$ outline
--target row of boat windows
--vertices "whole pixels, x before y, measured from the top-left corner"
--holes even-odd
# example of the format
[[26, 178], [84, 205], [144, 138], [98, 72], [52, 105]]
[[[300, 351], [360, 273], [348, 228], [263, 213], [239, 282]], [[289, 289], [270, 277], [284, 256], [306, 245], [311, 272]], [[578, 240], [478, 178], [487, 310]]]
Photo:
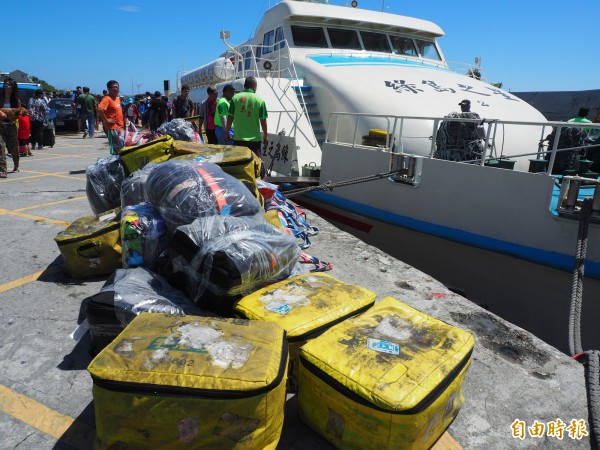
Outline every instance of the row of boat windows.
[[[416, 57], [421, 57], [434, 60], [442, 60], [434, 42], [430, 41], [402, 36], [392, 35], [370, 31], [337, 28], [291, 25], [293, 45], [299, 47], [344, 49], [349, 50], [361, 50], [386, 53]], [[264, 33], [262, 49], [258, 49], [258, 56], [264, 55], [285, 47], [283, 27]]]

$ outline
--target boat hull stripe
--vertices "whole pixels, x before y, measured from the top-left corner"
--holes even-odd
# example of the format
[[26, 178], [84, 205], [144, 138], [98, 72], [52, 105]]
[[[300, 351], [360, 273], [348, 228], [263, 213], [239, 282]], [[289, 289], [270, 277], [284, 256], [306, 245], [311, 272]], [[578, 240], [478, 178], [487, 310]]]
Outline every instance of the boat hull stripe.
[[[323, 192], [313, 192], [306, 194], [308, 198], [382, 222], [398, 226], [487, 250], [505, 254], [564, 271], [573, 271], [574, 256], [566, 255], [512, 243], [444, 226], [418, 220], [366, 205]], [[586, 260], [585, 269], [585, 275], [593, 278], [600, 279], [600, 264]]]

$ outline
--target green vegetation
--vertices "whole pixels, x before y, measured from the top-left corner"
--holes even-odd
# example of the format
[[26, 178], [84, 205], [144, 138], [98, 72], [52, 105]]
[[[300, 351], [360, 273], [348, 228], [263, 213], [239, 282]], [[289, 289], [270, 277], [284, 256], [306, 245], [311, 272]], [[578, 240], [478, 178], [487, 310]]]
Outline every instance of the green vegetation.
[[41, 89], [46, 92], [53, 92], [58, 90], [58, 89], [48, 83], [44, 80], [38, 78], [34, 76], [30, 76], [30, 78], [34, 83], [38, 83], [41, 85]]

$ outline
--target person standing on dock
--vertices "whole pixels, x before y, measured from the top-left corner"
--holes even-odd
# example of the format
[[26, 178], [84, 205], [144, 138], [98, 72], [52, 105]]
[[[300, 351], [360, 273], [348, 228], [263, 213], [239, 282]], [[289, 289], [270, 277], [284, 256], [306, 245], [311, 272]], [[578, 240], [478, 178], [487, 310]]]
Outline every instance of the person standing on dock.
[[[257, 86], [257, 81], [255, 77], [250, 76], [245, 78], [244, 91], [233, 96], [230, 104], [227, 123], [225, 129], [225, 134], [227, 141], [231, 140], [229, 134], [232, 124], [234, 127], [234, 134], [233, 141], [234, 145], [245, 146], [253, 150], [256, 154], [260, 156], [261, 143], [268, 143], [267, 128], [267, 121], [268, 115], [266, 105], [263, 99], [256, 94]], [[261, 137], [261, 127], [263, 134], [262, 139]]]
[[231, 100], [235, 93], [235, 90], [232, 84], [226, 84], [223, 88], [223, 96], [219, 99], [217, 103], [214, 121], [216, 126], [215, 132], [217, 139], [219, 145], [226, 145], [225, 128], [227, 121], [230, 104]]
[[215, 131], [215, 122], [214, 122], [218, 93], [216, 86], [209, 86], [207, 89], [208, 98], [201, 103], [199, 113], [200, 118], [199, 123], [199, 132], [203, 127], [209, 144], [216, 144], [218, 143]]
[[194, 105], [192, 101], [189, 97], [190, 87], [184, 84], [181, 88], [181, 95], [177, 97], [173, 103], [173, 118], [185, 118], [190, 117], [194, 115]]
[[120, 131], [124, 131], [124, 124], [122, 108], [120, 100], [118, 96], [119, 92], [119, 84], [116, 80], [111, 80], [107, 83], [108, 95], [104, 96], [97, 108], [97, 112], [104, 125], [105, 132], [107, 133], [110, 151], [111, 154], [118, 154], [123, 146], [123, 142]]
[[[583, 107], [581, 107], [578, 112], [576, 117], [569, 120], [567, 121], [570, 123], [591, 123], [593, 122], [586, 118], [589, 114], [589, 108]], [[589, 133], [589, 128], [585, 128], [582, 130], [586, 133]]]

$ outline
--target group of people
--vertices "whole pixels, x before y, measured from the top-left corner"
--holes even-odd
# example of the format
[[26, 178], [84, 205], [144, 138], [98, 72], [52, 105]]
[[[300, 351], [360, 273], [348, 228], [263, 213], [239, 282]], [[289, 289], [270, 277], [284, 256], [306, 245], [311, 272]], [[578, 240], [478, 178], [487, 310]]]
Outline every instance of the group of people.
[[48, 105], [44, 97], [44, 92], [40, 89], [36, 90], [34, 96], [28, 101], [27, 105], [22, 105], [19, 95], [18, 85], [12, 77], [7, 77], [3, 82], [0, 94], [0, 108], [5, 109], [0, 111], [0, 178], [7, 178], [8, 173], [6, 159], [7, 151], [12, 158], [14, 166], [12, 172], [19, 172], [20, 156], [32, 156], [31, 148], [43, 149], [43, 127], [49, 110]]
[[[267, 122], [268, 114], [265, 102], [257, 93], [257, 81], [255, 77], [250, 76], [245, 79], [243, 91], [236, 94], [233, 84], [226, 84], [222, 90], [222, 96], [218, 99], [218, 89], [214, 86], [208, 86], [207, 91], [208, 97], [199, 107], [200, 125], [204, 130], [209, 144], [230, 144], [248, 147], [258, 155], [262, 144], [267, 142]], [[187, 96], [190, 88], [184, 85], [182, 89], [182, 96]]]
[[[77, 87], [71, 99], [83, 138], [93, 138], [101, 122], [108, 137], [111, 153], [117, 154], [123, 146], [123, 131], [128, 120], [136, 125], [145, 125], [154, 132], [164, 123], [174, 118], [193, 117], [196, 113], [196, 107], [189, 97], [190, 89], [186, 84], [182, 86], [181, 94], [169, 105], [166, 98], [157, 90], [152, 99], [148, 96], [124, 99], [119, 93], [120, 87], [118, 81], [110, 80], [102, 96], [91, 95], [89, 87]], [[255, 77], [250, 76], [245, 79], [244, 90], [236, 94], [233, 84], [224, 85], [220, 99], [216, 86], [210, 86], [207, 90], [208, 97], [199, 107], [200, 126], [210, 144], [229, 144], [245, 146], [259, 154], [262, 143], [267, 141], [267, 109], [264, 100], [256, 94], [257, 82]], [[18, 117], [12, 117], [0, 110], [0, 178], [7, 178], [6, 151], [10, 153], [14, 163], [13, 172], [19, 172], [19, 156], [32, 156], [31, 148], [43, 149], [43, 127], [49, 112], [48, 102], [43, 91], [39, 89], [28, 103], [27, 108], [22, 107], [17, 84], [12, 78], [6, 78], [0, 93], [0, 107], [20, 110]]]

